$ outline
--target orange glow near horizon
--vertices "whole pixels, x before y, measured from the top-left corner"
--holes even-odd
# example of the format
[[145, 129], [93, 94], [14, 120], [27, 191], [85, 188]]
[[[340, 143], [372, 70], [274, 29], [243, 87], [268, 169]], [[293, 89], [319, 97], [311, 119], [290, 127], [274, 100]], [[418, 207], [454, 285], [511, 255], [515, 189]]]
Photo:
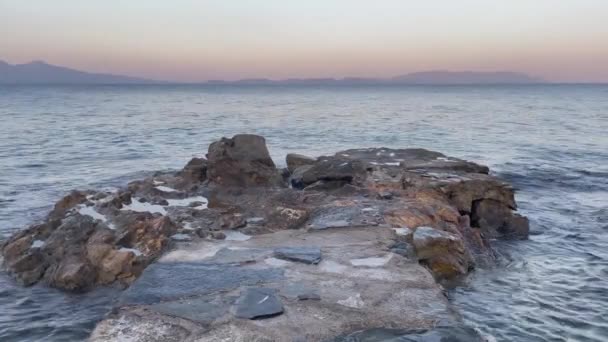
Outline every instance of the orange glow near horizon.
[[426, 70], [518, 71], [553, 81], [578, 82], [608, 82], [608, 2], [595, 0], [558, 2], [546, 0], [531, 1], [515, 0], [509, 2], [474, 0], [451, 2], [429, 0], [422, 4], [417, 1], [379, 0], [375, 2], [352, 0], [289, 2], [276, 0], [230, 1], [132, 1], [127, 3], [116, 0], [94, 3], [73, 0], [35, 1], [0, 0], [0, 58], [14, 64], [43, 59], [50, 63], [93, 72], [103, 72], [177, 81], [201, 81], [210, 79], [346, 77], [385, 77]]

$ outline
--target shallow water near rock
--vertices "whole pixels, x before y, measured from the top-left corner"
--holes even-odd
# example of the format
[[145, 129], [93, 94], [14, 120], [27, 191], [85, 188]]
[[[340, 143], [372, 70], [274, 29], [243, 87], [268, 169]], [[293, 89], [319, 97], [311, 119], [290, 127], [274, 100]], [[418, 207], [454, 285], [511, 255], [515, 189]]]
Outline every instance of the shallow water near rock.
[[[350, 148], [367, 147], [421, 147], [485, 164], [520, 190], [516, 193], [521, 212], [530, 218], [533, 234], [527, 242], [495, 242], [503, 264], [493, 269], [478, 269], [464, 286], [450, 292], [450, 298], [466, 323], [498, 341], [605, 341], [608, 337], [608, 281], [608, 102], [608, 86], [569, 86], [332, 87], [138, 86], [58, 87], [0, 87], [0, 170], [0, 235], [5, 236], [41, 218], [55, 201], [72, 188], [97, 188], [121, 185], [150, 171], [181, 168], [191, 156], [202, 155], [211, 140], [245, 131], [265, 136], [276, 164], [284, 164], [284, 156], [291, 152], [316, 156]], [[43, 287], [21, 288], [0, 272], [0, 341], [83, 340], [112, 304], [118, 290], [103, 289], [84, 295], [70, 295]]]

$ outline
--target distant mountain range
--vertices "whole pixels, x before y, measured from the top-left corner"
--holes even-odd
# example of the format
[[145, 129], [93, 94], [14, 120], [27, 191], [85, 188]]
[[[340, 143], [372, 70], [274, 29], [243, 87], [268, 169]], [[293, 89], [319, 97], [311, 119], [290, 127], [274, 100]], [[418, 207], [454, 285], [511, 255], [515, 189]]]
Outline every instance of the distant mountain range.
[[[235, 81], [229, 81], [215, 80], [203, 82], [189, 82], [218, 85], [222, 84], [265, 85], [393, 85], [397, 84], [410, 85], [439, 85], [444, 84], [448, 85], [467, 84], [521, 84], [542, 83], [544, 80], [521, 73], [513, 72], [478, 72], [466, 71], [462, 72], [444, 71], [428, 71], [407, 74], [390, 78], [356, 78], [352, 77], [339, 79], [331, 78], [289, 79], [282, 80], [260, 79], [246, 79]], [[156, 81], [140, 78], [108, 74], [90, 73], [48, 64], [42, 61], [13, 65], [0, 61], [0, 84], [156, 84], [179, 83], [183, 82]]]
[[154, 81], [143, 79], [117, 75], [93, 73], [84, 72], [64, 67], [51, 65], [41, 61], [36, 61], [24, 64], [12, 65], [0, 60], [0, 84], [136, 84], [153, 83]]

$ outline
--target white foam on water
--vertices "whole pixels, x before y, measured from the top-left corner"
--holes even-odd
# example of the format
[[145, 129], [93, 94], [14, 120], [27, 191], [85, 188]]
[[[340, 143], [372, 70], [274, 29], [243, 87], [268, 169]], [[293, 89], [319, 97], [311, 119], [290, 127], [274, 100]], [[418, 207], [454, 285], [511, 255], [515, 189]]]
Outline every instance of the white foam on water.
[[173, 188], [172, 188], [165, 186], [159, 185], [161, 186], [157, 186], [154, 188], [160, 191], [168, 193], [179, 192], [179, 191]]
[[191, 240], [191, 236], [187, 234], [175, 234], [171, 236], [171, 239], [178, 241], [187, 241]]
[[167, 199], [168, 205], [169, 206], [177, 206], [186, 207], [193, 203], [198, 202], [202, 203], [201, 204], [193, 209], [202, 210], [207, 208], [208, 201], [206, 197], [200, 196], [194, 196], [196, 197], [192, 197], [181, 199]]
[[133, 197], [132, 203], [128, 205], [124, 205], [120, 210], [128, 210], [136, 212], [141, 212], [158, 213], [162, 215], [166, 215], [167, 213], [163, 206], [159, 205], [152, 204], [147, 202], [142, 203], [137, 199]]
[[291, 262], [284, 260], [279, 259], [272, 257], [265, 259], [264, 261], [267, 265], [277, 267], [282, 267], [291, 264]]
[[166, 183], [162, 181], [161, 181], [153, 180], [153, 184], [156, 185], [161, 185]]
[[401, 227], [403, 228], [392, 228], [395, 232], [397, 235], [401, 236], [405, 236], [413, 234], [413, 231], [410, 229], [406, 227]]
[[182, 228], [185, 230], [194, 230], [196, 229], [192, 226], [192, 222], [186, 222], [183, 226]]
[[383, 165], [392, 166], [399, 166], [400, 164], [400, 162], [386, 162], [384, 163], [383, 164]]
[[389, 261], [392, 259], [392, 254], [389, 254], [383, 257], [371, 257], [367, 258], [351, 259], [350, 262], [353, 266], [380, 267], [383, 266]]
[[375, 208], [367, 207], [360, 210], [363, 212], [369, 212], [377, 210]]
[[134, 248], [130, 248], [122, 247], [117, 251], [126, 252], [131, 252], [135, 254], [135, 256], [140, 256], [144, 254], [139, 250]]
[[392, 151], [389, 155], [390, 157], [394, 157], [395, 155], [394, 151], [393, 153]]
[[246, 241], [248, 240], [252, 237], [250, 236], [237, 231], [228, 230], [223, 232], [226, 236], [225, 240], [228, 241]]
[[107, 218], [103, 215], [98, 212], [92, 207], [81, 205], [78, 211], [81, 215], [86, 216], [92, 217], [93, 219], [101, 221], [104, 223], [106, 223], [109, 228], [113, 230], [117, 228], [111, 223], [109, 223]]
[[34, 240], [31, 246], [31, 248], [41, 248], [44, 244], [45, 242], [41, 240]]
[[215, 256], [217, 252], [227, 245], [222, 243], [218, 244], [210, 244], [206, 243], [201, 245], [197, 245], [194, 249], [183, 249], [177, 250], [170, 252], [162, 257], [158, 262], [190, 262], [201, 261]]

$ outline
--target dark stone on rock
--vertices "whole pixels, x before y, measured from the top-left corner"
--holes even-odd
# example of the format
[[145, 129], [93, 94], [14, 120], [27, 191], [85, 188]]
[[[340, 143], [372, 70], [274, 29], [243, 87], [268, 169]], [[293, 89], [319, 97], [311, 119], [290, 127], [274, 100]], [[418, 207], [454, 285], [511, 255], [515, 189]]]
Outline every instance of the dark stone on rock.
[[276, 290], [265, 288], [246, 288], [241, 294], [234, 306], [234, 314], [236, 318], [253, 319], [257, 319], [275, 316], [279, 314], [283, 313], [283, 306], [280, 300], [276, 295]]
[[[122, 295], [121, 302], [125, 304], [150, 304], [192, 296], [210, 295], [220, 291], [229, 291], [242, 286], [253, 286], [262, 282], [269, 283], [283, 279], [283, 270], [276, 268], [251, 268], [243, 267], [238, 264], [179, 263], [157, 263], [149, 266], [143, 274]], [[173, 280], [167, 283], [166, 279]]]
[[246, 226], [247, 222], [244, 216], [238, 212], [234, 214], [227, 214], [223, 215], [219, 218], [218, 223], [219, 229], [231, 230], [241, 228]]
[[338, 152], [336, 156], [342, 158], [357, 159], [365, 161], [376, 167], [398, 167], [405, 170], [413, 170], [422, 169], [440, 171], [447, 171], [488, 174], [489, 170], [487, 166], [481, 165], [456, 158], [448, 157], [441, 153], [420, 148], [400, 149], [378, 148], [369, 148], [365, 149], [354, 149]]
[[262, 217], [253, 217], [246, 219], [246, 221], [247, 225], [261, 225], [265, 224], [265, 219]]
[[305, 292], [307, 293], [302, 293], [297, 295], [298, 300], [321, 300], [321, 298], [319, 294], [315, 292]]
[[286, 160], [287, 168], [291, 173], [293, 172], [298, 168], [305, 165], [311, 165], [315, 163], [316, 159], [306, 156], [299, 154], [291, 153], [286, 155]]
[[485, 339], [473, 328], [462, 326], [440, 326], [430, 330], [408, 330], [381, 328], [359, 331], [349, 334], [339, 336], [324, 342], [349, 342], [354, 341], [377, 342], [399, 341], [400, 342], [485, 342]]
[[361, 183], [366, 179], [368, 164], [360, 160], [354, 160], [330, 157], [321, 157], [315, 164], [301, 167], [295, 170], [291, 178], [291, 185], [295, 188], [303, 188], [319, 181], [342, 181], [348, 183]]
[[380, 199], [389, 200], [393, 198], [393, 193], [389, 191], [382, 191], [378, 193], [378, 198]]
[[211, 144], [207, 155], [208, 161], [207, 176], [210, 181], [222, 186], [250, 187], [261, 186], [283, 186], [283, 180], [280, 174], [270, 156], [264, 138], [260, 136], [247, 134], [236, 135], [232, 138], [224, 138]]
[[318, 264], [321, 260], [321, 250], [317, 247], [282, 247], [274, 250], [274, 256], [279, 259], [297, 262], [301, 262], [307, 264]]
[[206, 159], [200, 158], [192, 158], [186, 165], [179, 173], [179, 176], [183, 177], [186, 181], [194, 183], [199, 183], [205, 181], [207, 176], [207, 169], [208, 163]]
[[306, 187], [306, 185], [303, 181], [303, 175], [306, 171], [310, 170], [313, 166], [314, 165], [304, 165], [295, 169], [291, 174], [289, 178], [289, 184], [295, 189], [302, 189]]
[[349, 184], [347, 181], [343, 181], [342, 180], [338, 181], [318, 181], [310, 185], [307, 186], [302, 190], [307, 191], [327, 191], [336, 190], [341, 188]]

